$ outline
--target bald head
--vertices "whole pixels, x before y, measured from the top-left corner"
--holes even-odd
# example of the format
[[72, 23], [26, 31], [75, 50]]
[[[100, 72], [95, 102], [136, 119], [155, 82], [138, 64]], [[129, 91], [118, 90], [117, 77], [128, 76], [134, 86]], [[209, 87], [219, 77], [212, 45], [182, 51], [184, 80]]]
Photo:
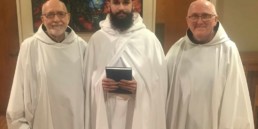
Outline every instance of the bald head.
[[198, 9], [206, 12], [204, 13], [207, 13], [212, 14], [217, 16], [217, 14], [214, 4], [213, 5], [210, 1], [206, 0], [197, 0], [193, 2], [192, 2], [189, 7], [188, 12], [188, 16], [189, 16], [194, 8], [200, 8]]
[[42, 7], [42, 14], [41, 18], [42, 22], [46, 29], [46, 32], [50, 38], [57, 42], [60, 42], [64, 40], [65, 36], [65, 32], [68, 26], [70, 19], [70, 15], [67, 11], [66, 7], [64, 3], [58, 0], [49, 0], [45, 2]]
[[42, 14], [45, 14], [47, 9], [48, 8], [52, 6], [62, 6], [63, 9], [66, 13], [67, 11], [67, 9], [65, 5], [62, 1], [58, 0], [48, 0], [43, 4], [42, 9]]
[[193, 36], [192, 36], [194, 44], [195, 43], [202, 44], [207, 43], [212, 40], [216, 33], [214, 30], [215, 27], [218, 21], [217, 14], [215, 8], [215, 7], [210, 1], [204, 0], [197, 0], [193, 2], [192, 2], [189, 7], [187, 16], [186, 18], [188, 27]]

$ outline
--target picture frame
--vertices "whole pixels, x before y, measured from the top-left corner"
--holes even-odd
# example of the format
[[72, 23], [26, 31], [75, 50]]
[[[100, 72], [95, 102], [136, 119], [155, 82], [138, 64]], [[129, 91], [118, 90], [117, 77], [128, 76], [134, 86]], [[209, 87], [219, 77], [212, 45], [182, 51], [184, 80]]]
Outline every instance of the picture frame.
[[[100, 29], [99, 24], [99, 22], [105, 19], [107, 14], [109, 13], [110, 9], [108, 5], [109, 4], [109, 0], [59, 0], [64, 3], [67, 9], [67, 12], [71, 13], [70, 14], [70, 19], [69, 26], [76, 32], [94, 32]], [[42, 24], [41, 17], [42, 13], [41, 11], [42, 5], [47, 1], [45, 0], [31, 0], [32, 6], [32, 11], [33, 27], [33, 31], [36, 32], [41, 24]], [[137, 12], [142, 15], [142, 0], [134, 0], [133, 3], [134, 7], [134, 11]]]
[[[35, 32], [34, 33], [32, 10], [32, 4], [31, 0], [16, 0], [17, 10], [17, 14], [19, 33], [19, 39], [20, 43], [25, 39], [33, 35]], [[155, 26], [156, 0], [142, 0], [142, 13], [143, 21], [147, 27], [149, 29], [154, 32], [155, 30]], [[76, 33], [80, 36], [85, 40], [88, 41], [90, 37], [95, 31], [95, 30], [93, 31], [77, 31]]]

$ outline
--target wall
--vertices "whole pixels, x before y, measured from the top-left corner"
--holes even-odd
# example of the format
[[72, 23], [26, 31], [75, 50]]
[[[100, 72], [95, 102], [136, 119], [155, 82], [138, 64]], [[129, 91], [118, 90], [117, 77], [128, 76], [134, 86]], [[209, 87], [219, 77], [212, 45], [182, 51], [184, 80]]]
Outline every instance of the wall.
[[[160, 36], [161, 35], [157, 34], [162, 43], [165, 53], [167, 52], [172, 45], [173, 44], [180, 38], [186, 34], [187, 25], [186, 22], [186, 17], [189, 4], [194, 0], [157, 0], [156, 7], [156, 19], [157, 27], [161, 24], [165, 27], [161, 27], [164, 29], [163, 32], [164, 34]], [[156, 29], [159, 30], [159, 28]]]
[[16, 12], [15, 1], [5, 0], [1, 0], [0, 3], [0, 12], [2, 12], [0, 22], [0, 74], [0, 116], [5, 115], [6, 109], [8, 103], [10, 91], [14, 74], [14, 71], [16, 64], [17, 57], [19, 49], [18, 33], [18, 29]]
[[[219, 14], [219, 18], [228, 34], [233, 41], [235, 41], [240, 51], [258, 51], [258, 15], [256, 14], [258, 11], [258, 0], [248, 0], [248, 2], [241, 0], [216, 0], [216, 4], [218, 13]], [[155, 0], [144, 0], [144, 15], [144, 21], [149, 29], [154, 30], [155, 18], [155, 8], [153, 11], [153, 8], [157, 7], [157, 16], [156, 20], [161, 23], [168, 22], [167, 26], [165, 26], [165, 32], [170, 34], [172, 38], [165, 38], [165, 44], [164, 42], [165, 52], [177, 39], [185, 34], [185, 27], [187, 27], [183, 25], [175, 26], [171, 26], [174, 24], [182, 24], [182, 23], [186, 25], [184, 16], [186, 15], [187, 8], [180, 8], [181, 4], [184, 4], [188, 6], [191, 1], [181, 1], [175, 0], [171, 1], [161, 0], [157, 1], [157, 6]], [[33, 34], [32, 30], [31, 7], [30, 0], [17, 0], [18, 20], [20, 36], [20, 41], [29, 36]], [[79, 34], [87, 39], [91, 35], [84, 34]], [[172, 11], [165, 11], [166, 8], [170, 9]], [[168, 17], [166, 21], [165, 22], [164, 17]], [[173, 16], [180, 16], [177, 18]]]
[[230, 38], [236, 43], [240, 51], [258, 51], [258, 4], [258, 0], [217, 0], [217, 4], [216, 2], [219, 18]]
[[[32, 19], [32, 15], [31, 11], [32, 9], [31, 0], [16, 0], [17, 8], [18, 21], [19, 29], [19, 34], [20, 42], [21, 42], [26, 38], [34, 34], [33, 32]], [[156, 4], [156, 0], [143, 0], [143, 20], [147, 27], [149, 29], [153, 31], [155, 30], [155, 18], [156, 14], [155, 10]], [[89, 41], [88, 40], [92, 33], [78, 33], [79, 35], [87, 41]]]

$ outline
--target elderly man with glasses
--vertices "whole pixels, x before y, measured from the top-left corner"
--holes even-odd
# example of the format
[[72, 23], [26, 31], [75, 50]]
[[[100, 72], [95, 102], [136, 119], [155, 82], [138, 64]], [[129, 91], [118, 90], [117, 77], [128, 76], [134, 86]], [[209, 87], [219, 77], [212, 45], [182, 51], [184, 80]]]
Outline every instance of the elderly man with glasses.
[[254, 129], [252, 111], [247, 84], [242, 64], [236, 44], [230, 40], [219, 21], [214, 5], [210, 2], [206, 0], [198, 0], [191, 3], [186, 19], [188, 27], [187, 34], [176, 42], [170, 49], [166, 57], [168, 61], [169, 87], [166, 110], [167, 118], [167, 129]]
[[42, 21], [43, 23], [35, 34], [24, 41], [21, 45], [14, 78], [9, 102], [7, 112], [8, 129], [88, 129], [84, 127], [86, 115], [84, 114], [86, 109], [84, 105], [86, 95], [84, 89], [84, 83], [83, 78], [84, 74], [83, 70], [84, 60], [84, 54], [86, 51], [86, 42], [76, 35], [75, 33], [68, 25], [70, 19], [70, 15], [67, 11], [66, 7], [63, 2], [56, 0], [48, 0], [43, 4], [42, 11]]

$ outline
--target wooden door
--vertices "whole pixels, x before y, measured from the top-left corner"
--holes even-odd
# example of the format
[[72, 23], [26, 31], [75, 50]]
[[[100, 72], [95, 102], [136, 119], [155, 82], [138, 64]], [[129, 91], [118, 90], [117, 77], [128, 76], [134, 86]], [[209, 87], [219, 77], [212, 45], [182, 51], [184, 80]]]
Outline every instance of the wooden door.
[[172, 44], [173, 44], [180, 38], [186, 34], [187, 25], [186, 22], [186, 17], [189, 5], [193, 0], [156, 0], [156, 34], [157, 36], [160, 40], [163, 46], [165, 53], [168, 51]]
[[15, 0], [1, 0], [0, 3], [0, 10], [1, 14], [0, 23], [0, 115], [5, 115], [6, 109], [8, 103], [11, 86], [15, 68], [16, 64], [17, 56], [19, 48], [18, 27], [17, 21], [16, 2]]

